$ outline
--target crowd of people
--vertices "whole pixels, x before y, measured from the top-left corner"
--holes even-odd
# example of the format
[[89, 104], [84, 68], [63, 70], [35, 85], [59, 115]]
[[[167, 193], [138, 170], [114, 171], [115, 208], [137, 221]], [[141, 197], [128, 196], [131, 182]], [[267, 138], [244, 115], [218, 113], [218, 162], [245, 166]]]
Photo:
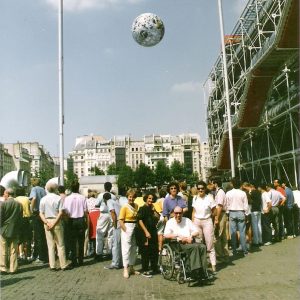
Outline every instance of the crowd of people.
[[[246, 256], [251, 250], [281, 242], [284, 238], [291, 239], [299, 235], [299, 191], [293, 191], [286, 182], [275, 179], [272, 184], [267, 183], [257, 185], [232, 178], [225, 187], [219, 178], [211, 178], [208, 182], [200, 181], [193, 187], [188, 188], [185, 182], [170, 182], [167, 187], [155, 192], [128, 189], [126, 195], [118, 196], [113, 193], [111, 182], [106, 182], [102, 193], [98, 194], [94, 191], [89, 191], [87, 197], [80, 194], [78, 181], [72, 182], [69, 193], [63, 187], [51, 182], [46, 185], [45, 189], [39, 185], [39, 180], [34, 177], [30, 193], [26, 197], [26, 191], [20, 187], [13, 189], [0, 186], [0, 204], [1, 216], [0, 237], [1, 245], [0, 268], [2, 274], [17, 272], [19, 261], [37, 264], [49, 264], [50, 271], [67, 270], [82, 266], [86, 258], [94, 258], [96, 263], [108, 259], [112, 262], [104, 267], [106, 270], [123, 269], [123, 277], [127, 279], [131, 276], [140, 274], [149, 278], [160, 273], [159, 259], [164, 239], [175, 238], [191, 258], [188, 262], [191, 270], [201, 268], [206, 275], [209, 264], [212, 274], [218, 273], [218, 264], [227, 264], [237, 256]], [[141, 255], [141, 270], [136, 269], [136, 258]]]

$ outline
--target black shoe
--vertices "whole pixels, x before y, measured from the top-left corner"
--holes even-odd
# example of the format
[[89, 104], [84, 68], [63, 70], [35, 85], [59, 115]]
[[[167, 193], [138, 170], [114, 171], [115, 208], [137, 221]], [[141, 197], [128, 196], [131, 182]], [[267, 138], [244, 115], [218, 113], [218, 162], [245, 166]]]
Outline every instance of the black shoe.
[[55, 268], [50, 268], [50, 271], [54, 272], [59, 271]]
[[95, 255], [95, 260], [98, 262], [102, 262], [103, 260], [103, 256], [101, 255]]
[[10, 274], [6, 271], [0, 271], [0, 275], [7, 275]]

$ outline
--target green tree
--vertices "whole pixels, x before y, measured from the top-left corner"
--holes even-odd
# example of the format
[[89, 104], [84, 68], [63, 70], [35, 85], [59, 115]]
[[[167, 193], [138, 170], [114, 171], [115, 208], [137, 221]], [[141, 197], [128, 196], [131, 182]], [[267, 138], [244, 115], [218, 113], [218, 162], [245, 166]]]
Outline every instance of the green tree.
[[171, 179], [171, 173], [170, 169], [166, 164], [164, 160], [159, 160], [156, 165], [155, 172], [155, 182], [156, 186], [160, 187], [165, 184], [169, 183]]
[[95, 166], [91, 168], [91, 172], [92, 172], [94, 176], [99, 175], [105, 175], [105, 172], [96, 166]]
[[140, 188], [145, 188], [148, 186], [149, 186], [153, 185], [154, 181], [154, 174], [150, 167], [146, 165], [143, 163], [141, 163], [137, 168], [134, 174], [135, 181], [136, 185]]
[[38, 174], [38, 178], [40, 179], [40, 184], [41, 186], [45, 186], [48, 180], [54, 177], [54, 170], [50, 167], [45, 167], [41, 168]]
[[188, 175], [187, 174], [187, 178], [186, 180], [187, 184], [191, 186], [195, 186], [199, 180], [199, 176], [198, 172], [193, 172], [192, 174]]
[[118, 173], [118, 171], [116, 167], [115, 163], [113, 163], [109, 165], [107, 169], [107, 174], [110, 175], [117, 175]]
[[117, 182], [119, 189], [127, 191], [129, 188], [134, 186], [134, 172], [130, 166], [124, 165], [126, 166], [121, 167], [118, 173], [118, 177]]
[[171, 165], [170, 169], [171, 171], [171, 175], [173, 179], [174, 180], [178, 181], [182, 181], [186, 179], [186, 174], [184, 164], [181, 164], [179, 161], [175, 160]]
[[78, 177], [77, 174], [74, 173], [73, 170], [69, 170], [65, 171], [65, 176], [64, 185], [66, 189], [70, 189], [71, 185], [72, 182], [77, 181], [78, 181]]

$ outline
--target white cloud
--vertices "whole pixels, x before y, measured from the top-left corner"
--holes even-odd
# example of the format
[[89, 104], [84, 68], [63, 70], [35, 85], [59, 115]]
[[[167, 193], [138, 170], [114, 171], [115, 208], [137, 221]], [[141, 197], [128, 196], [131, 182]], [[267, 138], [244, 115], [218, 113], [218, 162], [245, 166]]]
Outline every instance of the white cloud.
[[177, 83], [175, 84], [171, 87], [171, 91], [177, 93], [190, 93], [201, 92], [202, 86], [203, 85], [199, 82], [194, 81], [188, 81], [190, 82]]
[[[137, 4], [145, 0], [64, 0], [63, 2], [63, 6], [65, 11], [72, 11], [70, 12], [78, 11], [94, 9], [104, 9], [109, 7], [113, 7], [123, 4], [121, 5], [132, 4]], [[47, 4], [54, 8], [57, 8], [58, 6], [59, 1], [57, 0], [45, 0]]]

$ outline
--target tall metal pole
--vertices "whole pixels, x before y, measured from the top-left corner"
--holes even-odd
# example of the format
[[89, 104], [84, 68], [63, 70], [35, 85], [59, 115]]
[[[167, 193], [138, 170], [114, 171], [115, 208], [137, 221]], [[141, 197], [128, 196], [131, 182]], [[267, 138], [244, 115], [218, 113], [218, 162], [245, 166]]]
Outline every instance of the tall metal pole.
[[63, 131], [64, 121], [64, 85], [63, 78], [64, 80], [63, 71], [63, 0], [59, 0], [58, 17], [58, 62], [59, 84], [59, 143], [60, 173], [60, 178], [59, 184], [64, 186], [64, 135]]
[[225, 49], [224, 34], [223, 14], [222, 7], [222, 1], [218, 0], [219, 22], [220, 20], [220, 30], [221, 38], [222, 52], [224, 75], [225, 87], [226, 105], [228, 126], [229, 142], [230, 155], [231, 169], [231, 177], [235, 177], [234, 155], [233, 148], [232, 128], [231, 119], [230, 104], [229, 93], [228, 78], [227, 65]]

